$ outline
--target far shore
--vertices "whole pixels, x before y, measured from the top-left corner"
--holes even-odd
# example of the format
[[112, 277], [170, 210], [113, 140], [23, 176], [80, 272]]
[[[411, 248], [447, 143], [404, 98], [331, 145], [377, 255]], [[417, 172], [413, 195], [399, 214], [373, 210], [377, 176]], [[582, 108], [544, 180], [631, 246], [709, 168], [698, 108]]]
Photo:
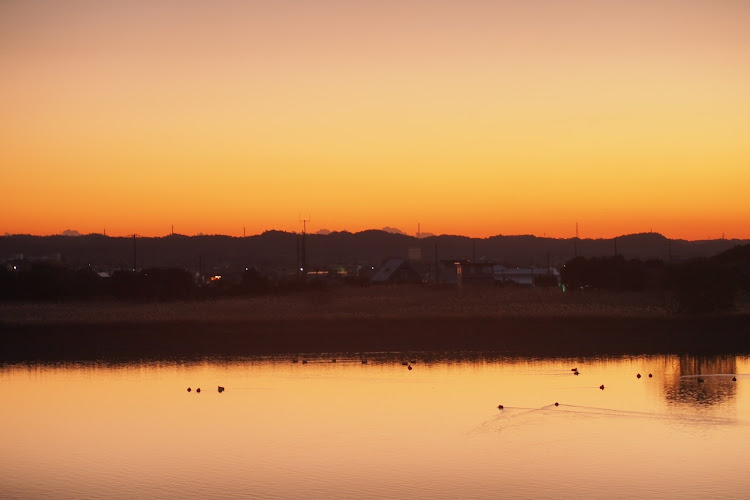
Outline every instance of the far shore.
[[210, 356], [295, 355], [312, 354], [423, 351], [481, 351], [520, 356], [559, 356], [626, 355], [685, 353], [697, 354], [750, 353], [750, 312], [744, 306], [729, 315], [689, 316], [674, 313], [669, 298], [662, 293], [564, 293], [559, 289], [528, 288], [441, 290], [405, 287], [335, 289], [322, 292], [190, 302], [127, 303], [108, 301], [77, 303], [0, 303], [0, 361], [9, 362], [126, 359], [197, 358]]

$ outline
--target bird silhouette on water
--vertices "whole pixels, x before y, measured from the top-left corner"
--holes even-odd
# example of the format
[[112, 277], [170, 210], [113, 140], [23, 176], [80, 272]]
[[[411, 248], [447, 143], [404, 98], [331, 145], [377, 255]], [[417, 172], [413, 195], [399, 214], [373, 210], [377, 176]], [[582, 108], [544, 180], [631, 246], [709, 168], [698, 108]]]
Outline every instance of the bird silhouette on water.
[[504, 407], [501, 403], [499, 406], [498, 404], [498, 409], [503, 410], [504, 408]]
[[639, 379], [641, 378], [641, 374], [639, 372], [637, 375], [638, 380]]
[[409, 365], [407, 366], [408, 370], [412, 370], [413, 369], [411, 365]]
[[737, 380], [736, 376], [733, 376], [732, 381], [735, 381], [736, 383]]
[[192, 391], [191, 387], [188, 387], [187, 390], [187, 392], [191, 392]]
[[599, 386], [600, 391], [601, 390], [604, 390], [605, 388], [605, 387], [603, 384]]
[[200, 393], [201, 391], [200, 387], [199, 389], [198, 387], [196, 390], [197, 393]]
[[703, 383], [705, 382], [703, 378], [698, 378], [697, 381], [699, 383]]
[[220, 393], [224, 392], [225, 388], [222, 386], [218, 386], [218, 392]]

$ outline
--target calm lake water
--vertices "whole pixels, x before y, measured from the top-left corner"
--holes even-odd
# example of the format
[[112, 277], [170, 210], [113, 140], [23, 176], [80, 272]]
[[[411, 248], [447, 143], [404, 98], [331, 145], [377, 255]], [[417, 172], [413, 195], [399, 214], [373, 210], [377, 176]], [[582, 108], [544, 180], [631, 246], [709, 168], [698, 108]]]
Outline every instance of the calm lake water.
[[511, 359], [474, 357], [443, 359], [422, 353], [409, 355], [413, 370], [401, 364], [406, 358], [370, 356], [366, 365], [357, 357], [309, 358], [307, 363], [283, 359], [208, 360], [202, 362], [36, 365], [0, 365], [0, 496], [4, 498], [200, 498], [223, 497], [270, 498], [416, 498], [747, 498], [750, 487], [747, 447], [750, 442], [750, 359], [746, 356], [706, 357], [666, 356], [587, 359]]

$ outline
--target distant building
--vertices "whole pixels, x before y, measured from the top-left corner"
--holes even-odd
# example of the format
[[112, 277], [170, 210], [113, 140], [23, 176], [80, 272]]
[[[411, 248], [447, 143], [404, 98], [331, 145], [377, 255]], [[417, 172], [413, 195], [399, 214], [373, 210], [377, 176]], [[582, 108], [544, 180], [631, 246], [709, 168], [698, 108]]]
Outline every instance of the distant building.
[[487, 262], [471, 262], [465, 259], [446, 259], [439, 262], [439, 283], [446, 285], [452, 284], [459, 285], [464, 285], [485, 284], [492, 285], [494, 281], [494, 264]]
[[386, 260], [375, 271], [369, 281], [373, 284], [401, 284], [410, 283], [417, 284], [422, 283], [422, 278], [419, 272], [405, 259], [392, 258]]
[[560, 281], [560, 274], [557, 269], [552, 267], [548, 268], [509, 268], [502, 265], [493, 265], [493, 272], [494, 280], [496, 284], [511, 283], [522, 285], [534, 285], [538, 279], [552, 280], [559, 285]]

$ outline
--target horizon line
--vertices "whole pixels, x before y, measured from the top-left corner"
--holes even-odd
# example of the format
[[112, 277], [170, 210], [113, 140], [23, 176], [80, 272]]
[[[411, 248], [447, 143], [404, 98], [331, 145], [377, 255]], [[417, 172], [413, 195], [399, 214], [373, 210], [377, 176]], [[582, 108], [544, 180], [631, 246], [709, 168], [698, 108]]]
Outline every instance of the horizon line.
[[[723, 235], [718, 238], [690, 239], [682, 238], [671, 238], [658, 232], [650, 231], [624, 234], [608, 237], [589, 237], [571, 236], [563, 237], [541, 236], [530, 233], [504, 234], [500, 233], [483, 237], [476, 237], [457, 234], [435, 234], [431, 233], [409, 234], [399, 230], [395, 231], [389, 231], [383, 228], [371, 228], [358, 231], [341, 230], [337, 231], [322, 230], [312, 233], [303, 233], [309, 236], [326, 236], [339, 233], [346, 233], [354, 235], [374, 231], [422, 240], [431, 238], [450, 237], [466, 238], [473, 240], [482, 240], [500, 237], [531, 237], [540, 239], [561, 240], [612, 240], [625, 237], [645, 235], [655, 235], [671, 241], [686, 241], [690, 242], [709, 241], [750, 241], [750, 238], [727, 238]], [[65, 237], [72, 238], [96, 236], [111, 238], [147, 238], [186, 237], [190, 238], [197, 237], [222, 237], [243, 239], [261, 236], [266, 233], [275, 232], [300, 235], [302, 232], [273, 229], [266, 229], [260, 233], [238, 236], [229, 234], [211, 233], [184, 234], [177, 232], [173, 232], [160, 235], [141, 235], [137, 233], [131, 233], [115, 235], [99, 232], [81, 233], [76, 230], [66, 229], [60, 233], [50, 234], [12, 233], [5, 232], [2, 237], [10, 237], [27, 236], [44, 238], [45, 237]]]

